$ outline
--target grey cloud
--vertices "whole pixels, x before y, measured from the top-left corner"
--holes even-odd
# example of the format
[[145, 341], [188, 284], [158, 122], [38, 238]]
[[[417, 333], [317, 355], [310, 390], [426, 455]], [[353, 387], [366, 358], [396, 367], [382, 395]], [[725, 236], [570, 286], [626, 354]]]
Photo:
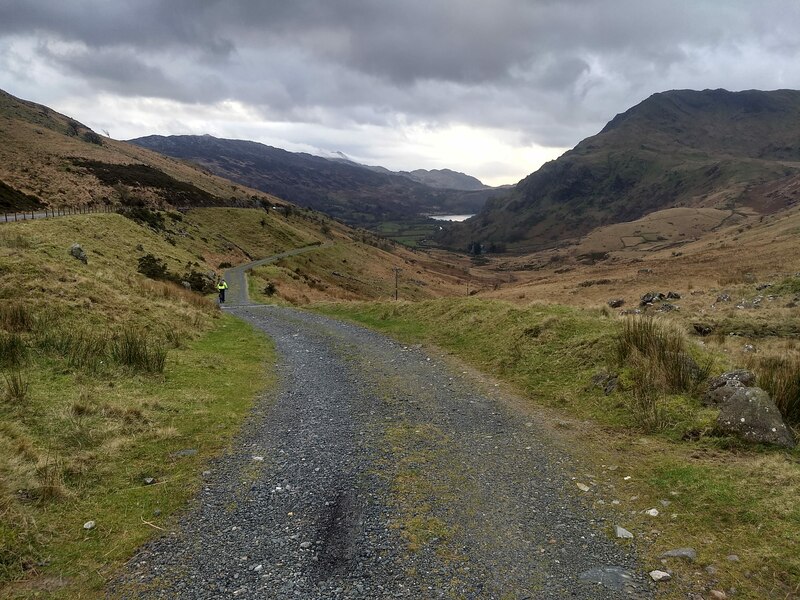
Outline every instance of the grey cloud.
[[[0, 37], [26, 36], [43, 41], [43, 57], [92, 82], [98, 89], [129, 96], [150, 95], [199, 104], [232, 98], [256, 107], [268, 119], [314, 123], [391, 125], [397, 122], [422, 122], [435, 126], [458, 122], [518, 131], [527, 139], [553, 146], [571, 145], [600, 129], [608, 119], [654, 92], [671, 87], [746, 87], [749, 80], [767, 87], [797, 87], [800, 45], [793, 27], [800, 19], [800, 4], [790, 0], [715, 0], [697, 1], [585, 0], [402, 0], [140, 0], [133, 2], [106, 0], [8, 0], [0, 4]], [[764, 51], [757, 60], [745, 52], [738, 63], [719, 59], [754, 46]], [[56, 42], [65, 42], [70, 49], [57, 48]]]

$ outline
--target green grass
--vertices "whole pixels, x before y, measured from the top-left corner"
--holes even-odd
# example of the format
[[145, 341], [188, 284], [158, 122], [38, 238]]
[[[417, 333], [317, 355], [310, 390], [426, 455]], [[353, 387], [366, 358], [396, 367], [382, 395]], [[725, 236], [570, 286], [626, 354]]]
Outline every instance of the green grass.
[[[60, 577], [68, 583], [49, 598], [102, 597], [105, 582], [145, 539], [160, 532], [148, 523], [169, 530], [173, 515], [184, 507], [197, 488], [204, 463], [226, 446], [252, 405], [253, 398], [271, 382], [268, 366], [274, 362], [270, 343], [244, 323], [226, 316], [209, 332], [183, 349], [170, 352], [163, 377], [117, 376], [83, 376], [63, 372], [43, 362], [29, 392], [31, 409], [46, 416], [33, 420], [20, 407], [4, 405], [0, 442], [6, 451], [13, 451], [18, 463], [31, 463], [27, 469], [18, 467], [13, 480], [3, 482], [11, 489], [27, 489], [36, 497], [32, 484], [51, 486], [51, 498], [21, 504], [11, 493], [0, 499], [22, 525], [0, 528], [3, 545], [0, 595], [23, 598], [36, 596], [37, 582]], [[8, 581], [22, 577], [24, 564], [44, 560], [48, 566], [37, 568], [37, 575], [16, 586]], [[174, 452], [189, 448], [198, 450], [195, 455], [176, 458]], [[84, 521], [95, 520], [98, 526], [89, 532], [82, 529]], [[156, 485], [144, 485], [144, 477], [155, 477]]]
[[[452, 352], [482, 370], [512, 383], [527, 396], [546, 406], [556, 407], [582, 418], [593, 418], [609, 426], [634, 426], [636, 422], [625, 394], [605, 397], [598, 389], [588, 386], [593, 375], [614, 366], [615, 334], [621, 327], [617, 320], [607, 317], [603, 311], [575, 309], [563, 306], [539, 305], [520, 307], [501, 302], [472, 299], [446, 299], [412, 303], [385, 303], [320, 305], [317, 309], [333, 316], [345, 317], [386, 332], [407, 342], [428, 341]], [[705, 424], [707, 417], [696, 405], [678, 397], [667, 403], [669, 430], [678, 437], [686, 430]]]

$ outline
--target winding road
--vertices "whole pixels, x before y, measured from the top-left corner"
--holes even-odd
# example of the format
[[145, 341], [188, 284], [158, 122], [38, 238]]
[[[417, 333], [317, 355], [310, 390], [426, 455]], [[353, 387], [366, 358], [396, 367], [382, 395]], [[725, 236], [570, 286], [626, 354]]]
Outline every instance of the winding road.
[[296, 309], [248, 304], [244, 274], [249, 265], [227, 271], [230, 290], [228, 310], [273, 338], [278, 354], [278, 388], [259, 399], [241, 434], [205, 475], [204, 489], [173, 531], [145, 545], [108, 589], [111, 598], [384, 599], [398, 598], [529, 599], [570, 598], [651, 598], [652, 592], [629, 546], [618, 544], [609, 535], [610, 525], [579, 501], [568, 461], [548, 440], [548, 435], [532, 414], [478, 375], [468, 372], [436, 353], [404, 345], [362, 327]]

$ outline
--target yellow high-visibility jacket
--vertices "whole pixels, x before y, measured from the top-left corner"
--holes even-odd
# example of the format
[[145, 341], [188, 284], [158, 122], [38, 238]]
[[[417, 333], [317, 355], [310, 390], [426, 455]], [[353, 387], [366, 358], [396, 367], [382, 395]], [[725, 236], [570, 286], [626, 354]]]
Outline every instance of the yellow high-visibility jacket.
[[227, 289], [228, 287], [227, 283], [225, 281], [221, 281], [217, 286], [218, 290], [220, 290]]

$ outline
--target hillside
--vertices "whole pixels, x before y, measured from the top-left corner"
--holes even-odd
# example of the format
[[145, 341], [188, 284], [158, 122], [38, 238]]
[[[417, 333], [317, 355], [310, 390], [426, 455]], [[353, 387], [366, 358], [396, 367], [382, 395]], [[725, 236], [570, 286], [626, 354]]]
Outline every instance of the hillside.
[[477, 217], [444, 231], [439, 240], [450, 247], [465, 247], [471, 241], [508, 243], [511, 248], [535, 249], [554, 246], [604, 225], [634, 220], [653, 211], [679, 207], [729, 209], [746, 206], [764, 215], [795, 205], [800, 199], [800, 92], [794, 90], [730, 92], [723, 90], [680, 90], [656, 94], [610, 121], [603, 130], [519, 182], [512, 192], [490, 201]]
[[59, 207], [125, 203], [178, 206], [262, 206], [276, 203], [278, 199], [252, 190], [248, 190], [198, 168], [127, 143], [116, 141], [98, 134], [78, 122], [47, 107], [19, 99], [0, 90], [0, 210], [17, 210], [38, 207]]
[[423, 214], [463, 214], [476, 212], [485, 202], [487, 196], [484, 190], [468, 192], [431, 186], [385, 170], [375, 170], [344, 160], [332, 160], [304, 153], [295, 153], [250, 141], [221, 139], [207, 136], [151, 136], [130, 140], [134, 144], [177, 158], [193, 162], [220, 176], [283, 198], [301, 206], [313, 208], [352, 225], [372, 227], [380, 222], [410, 219]]

